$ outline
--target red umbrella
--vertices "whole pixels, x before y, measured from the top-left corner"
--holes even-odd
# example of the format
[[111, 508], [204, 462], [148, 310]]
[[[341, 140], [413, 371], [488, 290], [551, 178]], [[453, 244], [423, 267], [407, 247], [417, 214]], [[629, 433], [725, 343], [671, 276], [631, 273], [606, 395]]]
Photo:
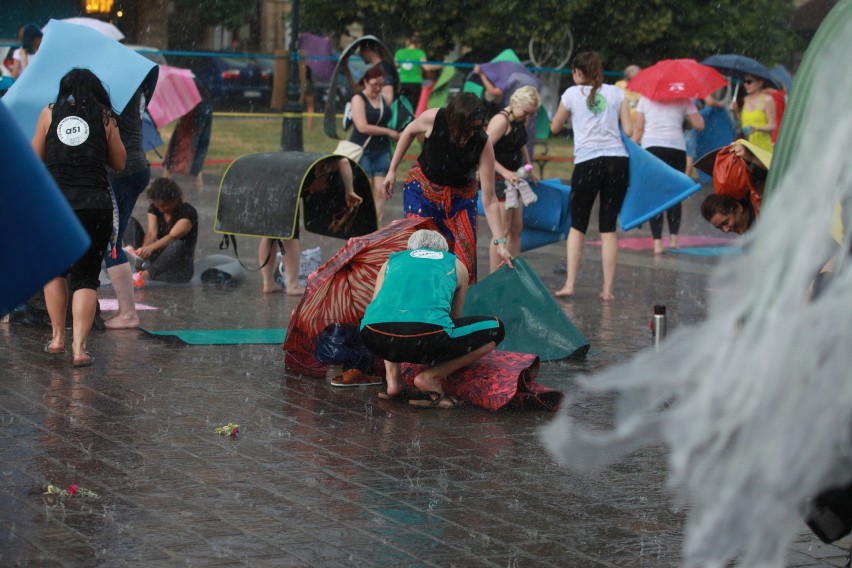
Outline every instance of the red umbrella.
[[391, 253], [405, 250], [410, 235], [418, 229], [437, 229], [431, 218], [400, 219], [373, 233], [360, 237], [351, 238], [336, 255], [308, 277], [305, 293], [290, 319], [283, 350], [313, 357], [317, 336], [330, 323], [359, 324], [373, 296], [376, 278], [380, 269]]
[[627, 86], [629, 90], [639, 93], [655, 101], [670, 101], [694, 98], [704, 98], [717, 90], [726, 86], [728, 81], [720, 72], [713, 68], [699, 63], [693, 59], [670, 59], [662, 60], [638, 73]]

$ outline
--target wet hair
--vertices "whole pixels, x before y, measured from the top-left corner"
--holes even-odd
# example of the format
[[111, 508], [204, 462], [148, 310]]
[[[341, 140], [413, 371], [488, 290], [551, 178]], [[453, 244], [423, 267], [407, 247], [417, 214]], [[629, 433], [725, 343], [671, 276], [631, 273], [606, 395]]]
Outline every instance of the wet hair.
[[385, 74], [380, 65], [374, 65], [367, 70], [359, 82], [359, 85], [366, 86], [367, 82], [373, 79], [378, 78], [384, 78]]
[[101, 119], [105, 127], [109, 124], [113, 111], [109, 94], [98, 77], [90, 69], [80, 68], [74, 68], [63, 76], [59, 84], [59, 90], [57, 98], [54, 104], [54, 110], [74, 107], [74, 113], [81, 116], [91, 123]]
[[437, 231], [422, 229], [414, 232], [408, 240], [407, 247], [409, 250], [424, 249], [439, 251], [448, 251], [448, 244], [444, 236]]
[[727, 215], [735, 212], [742, 206], [740, 202], [730, 197], [712, 193], [705, 198], [701, 205], [701, 213], [705, 220], [709, 222], [716, 214]]
[[510, 96], [510, 103], [514, 103], [520, 105], [526, 105], [528, 104], [532, 106], [537, 110], [541, 104], [541, 99], [537, 90], [532, 85], [527, 85], [519, 88]]
[[456, 144], [461, 144], [464, 140], [465, 136], [474, 128], [472, 124], [478, 121], [483, 125], [485, 120], [485, 110], [480, 98], [471, 92], [465, 92], [457, 95], [452, 98], [446, 108], [446, 119], [451, 141]]
[[180, 186], [173, 180], [169, 178], [158, 178], [151, 183], [147, 190], [147, 195], [152, 202], [171, 203], [177, 202], [179, 204], [183, 202], [183, 195]]
[[34, 54], [37, 48], [34, 44], [38, 44], [36, 40], [40, 40], [43, 36], [41, 29], [36, 25], [31, 23], [26, 25], [23, 27], [20, 35], [21, 39], [22, 47], [30, 55]]
[[587, 98], [587, 108], [594, 113], [600, 112], [596, 104], [596, 95], [603, 83], [603, 67], [598, 52], [579, 52], [575, 57], [572, 68], [581, 71], [586, 80], [588, 85], [591, 85], [592, 89]]

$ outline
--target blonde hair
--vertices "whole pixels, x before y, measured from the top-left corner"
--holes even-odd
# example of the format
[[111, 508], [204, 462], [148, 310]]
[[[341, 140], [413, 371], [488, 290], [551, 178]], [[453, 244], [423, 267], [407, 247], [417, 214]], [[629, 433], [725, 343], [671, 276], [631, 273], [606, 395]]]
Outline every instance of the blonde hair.
[[519, 105], [532, 105], [536, 110], [541, 106], [541, 99], [539, 93], [533, 86], [527, 85], [519, 88], [511, 95], [510, 102]]

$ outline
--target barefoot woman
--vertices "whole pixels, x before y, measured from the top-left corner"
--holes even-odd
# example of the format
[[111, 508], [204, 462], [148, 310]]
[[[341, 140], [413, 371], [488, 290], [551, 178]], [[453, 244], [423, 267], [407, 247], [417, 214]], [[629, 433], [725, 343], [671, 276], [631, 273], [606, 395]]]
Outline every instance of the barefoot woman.
[[570, 198], [571, 228], [567, 241], [567, 275], [565, 285], [554, 294], [566, 297], [573, 295], [592, 207], [596, 198], [600, 193], [599, 230], [602, 242], [603, 288], [600, 296], [605, 302], [613, 299], [613, 284], [616, 266], [617, 248], [616, 223], [627, 189], [629, 178], [628, 154], [619, 132], [619, 120], [627, 136], [633, 135], [629, 105], [618, 86], [603, 84], [603, 68], [597, 52], [583, 52], [576, 56], [573, 66], [573, 77], [575, 84], [563, 93], [556, 113], [551, 123], [551, 132], [559, 133], [568, 119], [572, 120], [575, 144], [575, 166], [572, 176], [572, 190]]
[[385, 359], [387, 388], [380, 398], [398, 398], [403, 394], [403, 385], [400, 380], [400, 362], [427, 364], [414, 381], [415, 386], [429, 397], [432, 406], [451, 409], [457, 405], [457, 400], [444, 394], [442, 380], [451, 373], [476, 361], [494, 349], [504, 338], [504, 325], [495, 317], [479, 316], [461, 317], [469, 277], [466, 267], [456, 256], [448, 252], [447, 242], [439, 232], [419, 229], [408, 240], [408, 250], [392, 254], [379, 273], [373, 299], [362, 320], [361, 336], [365, 345], [375, 354]]

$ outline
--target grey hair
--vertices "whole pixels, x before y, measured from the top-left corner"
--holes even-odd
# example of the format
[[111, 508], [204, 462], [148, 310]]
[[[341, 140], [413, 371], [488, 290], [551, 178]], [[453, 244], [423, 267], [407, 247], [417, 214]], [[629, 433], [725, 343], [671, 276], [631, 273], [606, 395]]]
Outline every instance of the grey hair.
[[436, 231], [432, 230], [426, 230], [422, 229], [414, 232], [410, 237], [407, 244], [409, 250], [426, 249], [440, 251], [448, 251], [448, 244], [443, 235]]

